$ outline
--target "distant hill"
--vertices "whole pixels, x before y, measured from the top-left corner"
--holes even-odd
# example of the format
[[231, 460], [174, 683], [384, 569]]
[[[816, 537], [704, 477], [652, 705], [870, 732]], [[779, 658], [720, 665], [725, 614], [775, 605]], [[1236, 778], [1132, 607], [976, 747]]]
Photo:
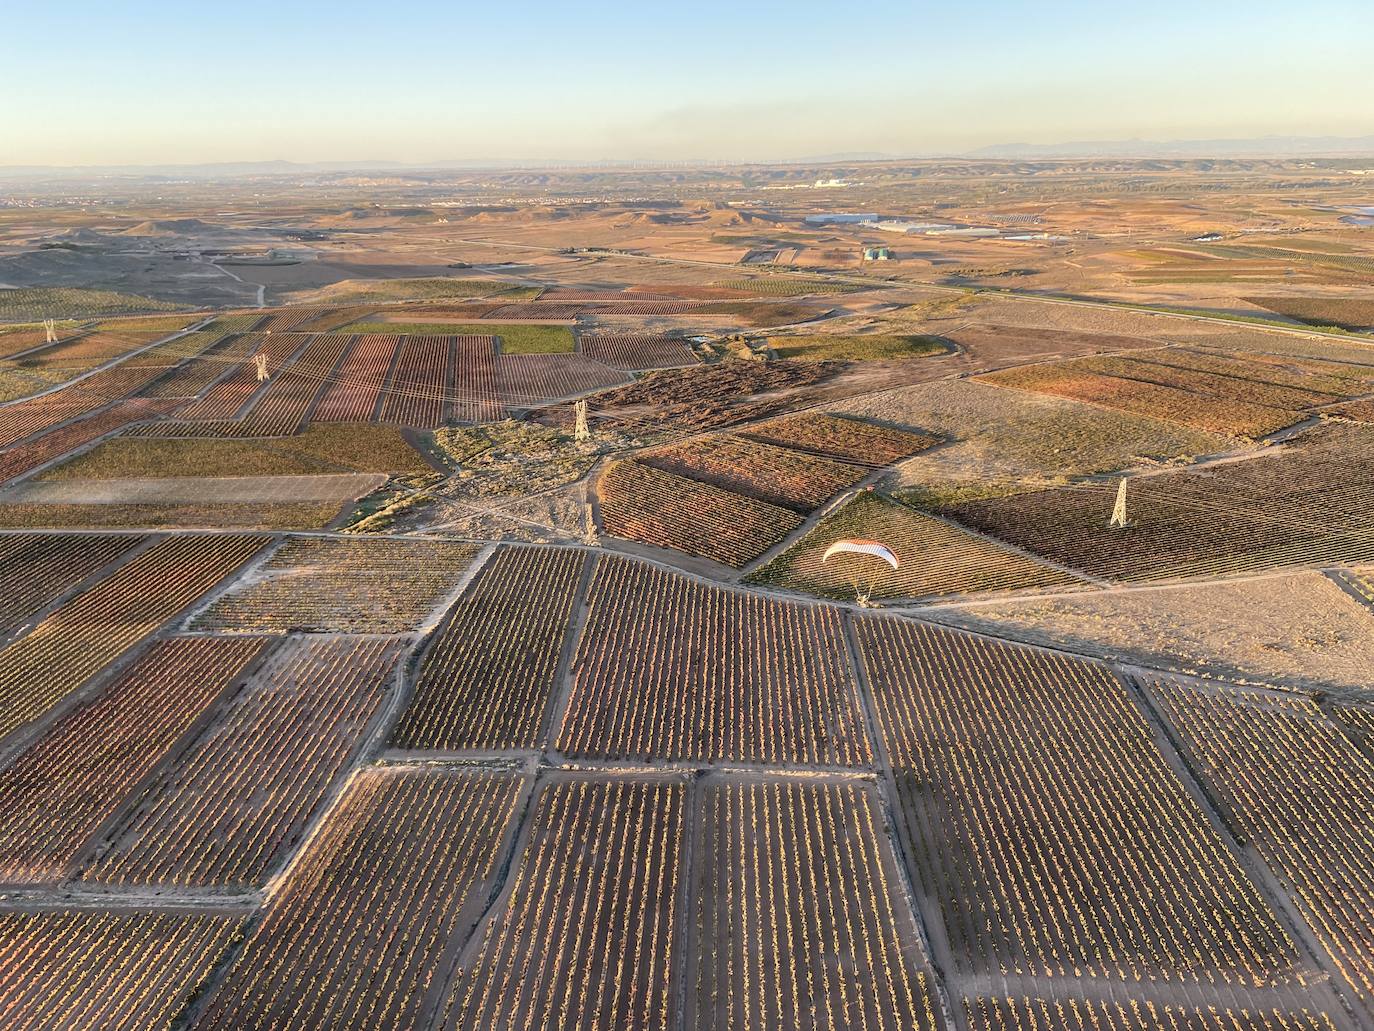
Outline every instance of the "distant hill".
[[142, 237], [162, 237], [210, 231], [220, 231], [226, 228], [194, 218], [149, 220], [124, 230], [122, 235]]

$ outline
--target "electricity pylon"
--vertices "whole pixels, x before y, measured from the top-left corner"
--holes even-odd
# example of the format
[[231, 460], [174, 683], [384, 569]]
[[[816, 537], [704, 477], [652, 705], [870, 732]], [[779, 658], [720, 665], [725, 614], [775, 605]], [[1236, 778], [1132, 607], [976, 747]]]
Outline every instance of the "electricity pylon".
[[1126, 528], [1129, 524], [1127, 513], [1127, 479], [1123, 477], [1120, 482], [1118, 490], [1114, 509], [1109, 526], [1114, 527]]
[[269, 379], [268, 364], [268, 360], [267, 355], [261, 353], [254, 356], [257, 376], [257, 379], [260, 383]]
[[588, 409], [586, 400], [580, 400], [575, 403], [575, 425], [574, 438], [579, 442], [590, 440], [591, 435], [588, 422]]

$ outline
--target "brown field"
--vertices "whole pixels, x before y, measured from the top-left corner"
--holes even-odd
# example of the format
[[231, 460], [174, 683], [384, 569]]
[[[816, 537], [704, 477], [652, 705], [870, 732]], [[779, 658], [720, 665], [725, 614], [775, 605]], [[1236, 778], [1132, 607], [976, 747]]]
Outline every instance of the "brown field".
[[[105, 884], [228, 888], [258, 885], [298, 845], [304, 826], [361, 742], [363, 731], [385, 697], [399, 644], [367, 638], [294, 641], [280, 649], [218, 716], [215, 726], [201, 735], [146, 787], [111, 839], [83, 874], [83, 880]], [[238, 639], [189, 639], [233, 645]]]
[[[919, 857], [914, 875], [935, 892], [954, 958], [961, 970], [1059, 977], [1262, 984], [1301, 979], [1302, 957], [1195, 800], [1187, 794], [1154, 744], [1143, 715], [1108, 668], [888, 618], [855, 622], [864, 668], [872, 684], [885, 743], [896, 774], [910, 854]], [[957, 764], [941, 758], [953, 746], [962, 756]]]
[[1205, 468], [1132, 478], [1128, 490], [1129, 526], [1124, 530], [1107, 527], [1116, 494], [1114, 483], [1089, 483], [949, 506], [945, 511], [952, 518], [1054, 561], [1109, 580], [1140, 581], [1223, 575], [1292, 566], [1326, 566], [1374, 561], [1374, 542], [1369, 531], [1374, 522], [1367, 499], [1372, 435], [1365, 427], [1330, 423], [1314, 428], [1278, 451]]
[[1272, 577], [1121, 592], [1092, 592], [1072, 596], [933, 609], [924, 617], [982, 632], [1198, 676], [1262, 681], [1300, 687], [1353, 690], [1365, 688], [1374, 659], [1374, 635], [1370, 631], [1371, 613], [1322, 572], [1299, 572]]
[[607, 534], [665, 549], [671, 549], [738, 568], [759, 557], [803, 522], [796, 512], [627, 459], [608, 466], [597, 482], [601, 525]]
[[415, 750], [535, 748], [544, 733], [555, 684], [554, 677], [586, 559], [580, 552], [504, 548], [482, 568], [435, 638], [417, 676], [415, 691], [391, 738], [392, 747]]
[[[609, 556], [598, 563], [588, 594], [589, 615], [573, 667], [572, 692], [556, 744], [564, 755], [615, 758], [728, 760], [767, 763], [805, 762], [832, 765], [864, 765], [872, 760], [855, 686], [846, 664], [840, 617], [832, 610], [732, 592], [652, 567]], [[648, 651], [663, 627], [671, 626], [679, 648]], [[789, 713], [787, 720], [761, 721], [759, 712]]]
[[221, 597], [192, 621], [197, 628], [237, 632], [303, 631], [361, 633], [386, 633], [415, 629], [454, 586], [478, 550], [464, 543], [326, 538], [295, 538], [281, 545], [252, 576]]
[[[1017, 553], [941, 519], [914, 510], [874, 492], [865, 491], [832, 512], [790, 548], [749, 574], [747, 582], [802, 591], [824, 597], [851, 601], [859, 593], [874, 599], [921, 598], [1074, 586], [1083, 582], [1077, 577]], [[823, 563], [822, 556], [834, 541], [847, 538], [876, 540], [890, 548], [901, 563], [895, 571], [877, 557], [840, 553]]]

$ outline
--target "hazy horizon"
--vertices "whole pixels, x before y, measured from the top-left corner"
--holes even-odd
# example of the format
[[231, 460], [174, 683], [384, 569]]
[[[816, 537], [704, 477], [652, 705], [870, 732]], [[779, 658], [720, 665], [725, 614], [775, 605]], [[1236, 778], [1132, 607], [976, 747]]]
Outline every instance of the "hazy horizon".
[[10, 13], [6, 26], [11, 46], [0, 80], [12, 101], [0, 111], [4, 166], [110, 166], [255, 162], [344, 163], [786, 161], [842, 154], [961, 154], [991, 145], [1108, 140], [1200, 140], [1295, 136], [1357, 137], [1374, 133], [1364, 89], [1370, 77], [1362, 43], [1374, 28], [1374, 9], [1351, 2], [1186, 4], [1173, 0], [1122, 13], [1080, 0], [1035, 6], [993, 0], [976, 11], [922, 4], [871, 4], [846, 7], [840, 32], [833, 9], [819, 4], [767, 4], [744, 10], [713, 0], [681, 10], [609, 2], [568, 10], [548, 3], [468, 10], [431, 2], [393, 3], [383, 13], [360, 3], [274, 5], [248, 0], [229, 10], [204, 10], [158, 0], [114, 7], [84, 1]]

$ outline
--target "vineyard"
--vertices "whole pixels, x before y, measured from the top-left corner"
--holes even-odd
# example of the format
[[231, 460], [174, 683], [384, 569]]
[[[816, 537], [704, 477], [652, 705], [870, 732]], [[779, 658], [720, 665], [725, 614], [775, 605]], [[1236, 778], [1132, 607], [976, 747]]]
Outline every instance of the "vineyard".
[[496, 870], [499, 848], [521, 787], [516, 777], [415, 768], [404, 770], [371, 769], [357, 775], [321, 832], [292, 869], [192, 1027], [201, 1031], [282, 1026], [345, 1029], [420, 1027], [428, 987], [438, 975], [433, 966], [461, 926], [465, 910]]
[[1216, 466], [1132, 478], [1128, 488], [1130, 526], [1123, 530], [1107, 528], [1115, 498], [1116, 484], [1088, 483], [954, 505], [943, 510], [954, 519], [1056, 562], [1109, 580], [1140, 581], [1223, 575], [1281, 567], [1346, 565], [1374, 562], [1374, 523], [1368, 485], [1374, 481], [1374, 428], [1326, 422], [1293, 439], [1279, 451]]
[[1177, 423], [1194, 429], [1259, 438], [1296, 423], [1312, 410], [1374, 391], [1374, 367], [1344, 366], [1332, 362], [1287, 360], [1281, 364], [1256, 356], [1231, 356], [1218, 352], [1198, 352], [1182, 348], [1166, 348], [1131, 355], [1081, 358], [1057, 364], [1023, 366], [980, 376], [981, 380], [1001, 386], [1057, 395]]
[[268, 374], [279, 375], [281, 369], [305, 344], [309, 338], [291, 334], [270, 336], [256, 335], [244, 339], [252, 341], [248, 348], [248, 355], [222, 379], [218, 380], [204, 396], [176, 411], [177, 419], [184, 421], [219, 421], [235, 419], [262, 387], [252, 355], [266, 355]]
[[461, 957], [439, 1026], [449, 1031], [477, 1028], [535, 1027], [629, 1031], [669, 1031], [672, 1027], [673, 965], [678, 945], [674, 931], [686, 791], [684, 783], [559, 780], [545, 788], [539, 798], [525, 852], [506, 902], [494, 912], [471, 957]]
[[265, 544], [261, 537], [219, 535], [164, 538], [92, 587], [60, 606], [21, 638], [0, 651], [0, 739], [42, 715], [128, 649], [147, 637], [245, 562]]
[[458, 581], [478, 550], [464, 543], [377, 539], [292, 538], [282, 545], [249, 577], [192, 619], [194, 629], [240, 632], [298, 632], [394, 633], [417, 628]]
[[[0, 534], [0, 812], [0, 1027], [302, 1028], [977, 1031], [1342, 1031], [1374, 1021], [1374, 713], [1359, 686], [1357, 624], [1374, 592], [1374, 429], [1359, 422], [1374, 390], [1374, 369], [1358, 351], [1223, 349], [1202, 332], [1161, 348], [1140, 337], [1007, 326], [1008, 348], [1067, 346], [1038, 364], [1003, 367], [995, 341], [963, 352], [971, 379], [916, 386], [841, 362], [698, 360], [685, 338], [616, 330], [616, 316], [712, 312], [711, 287], [660, 293], [565, 289], [483, 310], [528, 324], [477, 324], [417, 306], [297, 307], [230, 315], [166, 344], [160, 337], [202, 320], [64, 326], [55, 345], [26, 330], [0, 337], [0, 386], [116, 365], [0, 408], [0, 514], [39, 532]], [[1171, 580], [1263, 572], [1304, 565], [1349, 618], [1283, 623], [1256, 605], [1253, 640], [1207, 651], [1247, 688], [1107, 663], [1077, 651], [1197, 673], [1186, 627], [1158, 600], [1136, 633], [1172, 639], [1135, 653], [1121, 630], [1044, 630], [1042, 649], [934, 625], [977, 619], [995, 593], [1046, 606], [1062, 595], [1142, 606]], [[233, 520], [270, 518], [349, 469], [362, 472], [411, 507], [333, 534], [226, 535]], [[764, 309], [822, 309], [830, 282], [774, 277], [738, 281]], [[1309, 694], [1257, 688], [1261, 650], [1324, 681]], [[594, 445], [571, 440], [572, 398], [593, 393]], [[855, 537], [891, 548], [896, 569], [868, 554], [823, 555]], [[1129, 469], [1128, 527], [1108, 527], [1121, 469]], [[128, 524], [129, 534], [51, 532], [52, 522]], [[205, 528], [181, 537], [156, 531], [162, 511]], [[865, 338], [890, 340], [860, 298]], [[593, 316], [599, 332], [547, 322]], [[1084, 352], [1113, 340], [1130, 355]], [[904, 613], [865, 612], [870, 597]]]
[[161, 401], [127, 401], [46, 432], [32, 440], [0, 452], [0, 481], [11, 479], [33, 471], [109, 433], [169, 409], [175, 402]]
[[184, 361], [148, 384], [139, 394], [144, 397], [192, 400], [205, 391], [230, 369], [247, 359], [254, 345], [253, 337], [200, 332], [183, 338], [175, 343], [182, 353], [168, 357], [185, 357]]
[[[747, 582], [797, 590], [832, 599], [853, 600], [857, 591], [873, 599], [908, 599], [1074, 586], [1082, 581], [1072, 575], [1024, 556], [945, 521], [897, 503], [876, 492], [865, 491], [824, 517], [815, 527], [785, 551], [748, 575]], [[826, 562], [823, 555], [835, 541], [849, 538], [880, 540], [897, 556], [900, 565], [896, 570], [869, 555], [835, 554]]]
[[0, 633], [9, 634], [19, 629], [28, 619], [111, 563], [127, 556], [146, 539], [135, 535], [119, 536], [41, 534], [0, 537]]
[[803, 454], [770, 444], [760, 443], [727, 434], [695, 438], [688, 442], [652, 452], [637, 460], [644, 465], [767, 503], [804, 513], [812, 511], [831, 497], [865, 477], [866, 470], [856, 466]]
[[417, 676], [414, 694], [392, 736], [393, 747], [416, 750], [503, 749], [536, 747], [544, 732], [561, 650], [573, 613], [573, 605], [586, 560], [578, 551], [505, 547], [489, 560], [456, 604], [429, 649]]
[[871, 287], [839, 282], [827, 279], [808, 279], [792, 276], [771, 276], [764, 278], [740, 279], [717, 282], [711, 285], [722, 289], [763, 296], [790, 297], [814, 294], [841, 294], [865, 290]]
[[703, 788], [698, 805], [696, 912], [690, 917], [687, 1029], [787, 1028], [798, 1029], [864, 1028], [882, 1031], [940, 1028], [935, 1015], [932, 977], [909, 909], [898, 907], [894, 866], [871, 794], [860, 785], [797, 782], [729, 782]]
[[101, 397], [92, 391], [70, 386], [52, 393], [0, 407], [0, 447], [6, 448], [26, 438], [50, 429], [67, 420], [94, 411], [107, 403], [107, 399]]
[[314, 420], [322, 422], [363, 422], [371, 420], [378, 408], [383, 386], [389, 374], [399, 343], [397, 337], [375, 334], [358, 337], [339, 367], [336, 378], [326, 386], [314, 412]]
[[830, 608], [786, 603], [706, 584], [659, 568], [608, 555], [598, 562], [589, 590], [587, 621], [574, 662], [572, 694], [555, 744], [565, 756], [844, 765], [866, 765], [872, 758], [857, 691], [847, 666], [840, 615]]
[[609, 464], [597, 482], [601, 522], [606, 534], [686, 553], [739, 569], [778, 544], [804, 521], [796, 512], [654, 468], [632, 459]]
[[482, 335], [466, 335], [453, 338], [455, 364], [452, 389], [448, 393], [452, 421], [474, 423], [497, 421], [505, 417], [500, 398], [500, 377], [494, 351], [494, 338]]
[[995, 999], [979, 998], [964, 1001], [967, 1018], [972, 1031], [1334, 1031], [1334, 1026], [1325, 1014], [1306, 1012], [1286, 1012], [1276, 1009], [1194, 1009], [1155, 1004], [1149, 1001], [1124, 1003], [1070, 999], [1066, 1001], [1039, 998]]
[[242, 433], [251, 436], [284, 436], [294, 434], [302, 425], [314, 399], [324, 383], [331, 379], [335, 368], [351, 343], [351, 338], [337, 335], [314, 336], [290, 366], [273, 376], [267, 388], [254, 403], [246, 418]]
[[85, 316], [115, 315], [128, 313], [179, 311], [183, 306], [142, 296], [95, 289], [60, 287], [0, 287], [0, 321], [34, 321], [49, 317], [70, 318]]
[[1150, 679], [1146, 686], [1242, 832], [1285, 884], [1318, 939], [1366, 1009], [1366, 1019], [1374, 1019], [1374, 873], [1369, 864], [1369, 838], [1374, 829], [1374, 760], [1353, 745], [1345, 732], [1308, 698], [1293, 694], [1205, 687], [1162, 677]]
[[630, 371], [687, 367], [697, 364], [697, 358], [687, 343], [679, 339], [648, 334], [599, 334], [579, 336], [578, 347], [582, 354], [614, 368]]
[[0, 834], [0, 878], [9, 883], [54, 882], [70, 876], [78, 853], [129, 794], [196, 722], [261, 650], [261, 639], [221, 640], [187, 638], [158, 643], [100, 696], [65, 716], [44, 736], [0, 771], [0, 806], [6, 815]]
[[745, 438], [776, 445], [801, 453], [872, 468], [881, 468], [910, 457], [935, 446], [939, 441], [937, 437], [882, 426], [852, 418], [821, 413], [803, 413], [774, 419], [749, 427], [740, 434]]
[[190, 911], [124, 910], [113, 914], [72, 907], [68, 909], [0, 911], [0, 1018], [8, 1031], [52, 1031], [59, 1028], [99, 1029], [103, 1031], [134, 1031], [169, 1027], [229, 946], [241, 923], [234, 917]]
[[905, 619], [856, 620], [856, 635], [897, 786], [915, 876], [934, 893], [954, 960], [962, 971], [1049, 977], [1093, 977], [1127, 982], [1158, 981], [1263, 985], [1287, 983], [1304, 976], [1298, 952], [1219, 834], [1171, 770], [1123, 685], [1102, 665], [941, 630]]
[[413, 336], [402, 339], [399, 344], [394, 373], [385, 393], [380, 414], [381, 421], [417, 428], [431, 428], [443, 425], [446, 419], [445, 400], [452, 367], [452, 342], [450, 338], [439, 336]]
[[[629, 382], [630, 377], [586, 356], [577, 354], [503, 354], [497, 358], [498, 395], [502, 404], [511, 409], [529, 409], [561, 399], [619, 386]], [[480, 419], [472, 419], [463, 421], [492, 421], [489, 414]]]
[[[866, 479], [871, 470], [931, 446], [935, 438], [884, 428], [846, 418], [806, 415], [771, 421], [744, 433], [700, 436], [609, 465], [598, 482], [601, 523], [608, 534], [709, 559], [738, 568], [756, 559], [785, 539], [808, 515], [836, 495]], [[855, 463], [831, 456], [861, 453], [868, 444], [868, 456]]]
[[1304, 323], [1321, 327], [1333, 326], [1355, 332], [1366, 332], [1374, 328], [1374, 304], [1366, 299], [1354, 297], [1315, 298], [1293, 297], [1250, 297], [1245, 299], [1250, 303]]
[[[298, 842], [304, 826], [361, 742], [363, 732], [387, 694], [399, 642], [370, 638], [347, 639], [297, 640], [278, 650], [269, 663], [231, 703], [215, 722], [149, 785], [111, 844], [83, 874], [87, 881], [123, 885], [164, 885], [224, 888], [259, 885]], [[232, 645], [242, 638], [209, 638], [196, 640]]]

